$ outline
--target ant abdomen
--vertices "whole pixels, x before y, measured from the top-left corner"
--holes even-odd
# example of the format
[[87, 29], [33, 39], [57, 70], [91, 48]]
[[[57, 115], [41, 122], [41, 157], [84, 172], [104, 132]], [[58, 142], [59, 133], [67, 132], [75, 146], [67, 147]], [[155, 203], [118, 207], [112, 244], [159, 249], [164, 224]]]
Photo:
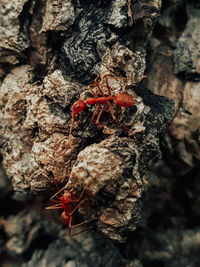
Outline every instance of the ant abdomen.
[[134, 105], [135, 103], [132, 95], [129, 95], [125, 93], [120, 93], [116, 95], [114, 99], [114, 102], [118, 105], [122, 107], [129, 107]]

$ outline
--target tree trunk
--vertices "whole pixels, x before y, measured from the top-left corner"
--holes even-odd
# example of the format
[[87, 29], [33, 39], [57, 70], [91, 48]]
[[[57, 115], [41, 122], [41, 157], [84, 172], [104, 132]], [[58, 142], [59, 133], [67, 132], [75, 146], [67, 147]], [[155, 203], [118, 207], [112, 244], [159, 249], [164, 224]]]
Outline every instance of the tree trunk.
[[[2, 171], [1, 197], [7, 204], [2, 213], [2, 263], [7, 261], [15, 266], [13, 261], [20, 261], [26, 266], [41, 266], [45, 260], [47, 266], [81, 265], [86, 266], [144, 266], [152, 264], [174, 266], [186, 266], [190, 259], [187, 253], [197, 253], [199, 229], [194, 221], [199, 219], [198, 174], [198, 165], [200, 158], [199, 126], [200, 82], [199, 40], [200, 10], [198, 4], [187, 4], [183, 1], [168, 1], [100, 0], [96, 1], [84, 0], [53, 1], [35, 0], [6, 2], [1, 0], [0, 74], [2, 81], [0, 94], [1, 124], [0, 132], [2, 161], [9, 180]], [[65, 222], [74, 237], [69, 239], [59, 220], [60, 214], [53, 209], [63, 209]], [[81, 227], [88, 230], [91, 226], [96, 232], [83, 232], [74, 236], [80, 227], [75, 227], [76, 223], [82, 223]], [[56, 205], [46, 203], [52, 195]], [[194, 256], [191, 267], [198, 264]], [[176, 251], [183, 249], [177, 260]], [[172, 249], [168, 249], [173, 239]], [[155, 244], [163, 244], [161, 248]]]

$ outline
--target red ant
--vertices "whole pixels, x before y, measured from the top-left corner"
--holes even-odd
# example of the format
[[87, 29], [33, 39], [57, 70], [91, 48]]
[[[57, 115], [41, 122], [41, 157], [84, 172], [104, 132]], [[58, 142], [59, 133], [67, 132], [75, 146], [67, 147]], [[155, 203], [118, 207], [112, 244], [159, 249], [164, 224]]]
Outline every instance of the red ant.
[[[86, 105], [96, 105], [95, 111], [93, 112], [92, 119], [96, 124], [100, 124], [99, 121], [105, 106], [106, 103], [108, 106], [109, 111], [113, 119], [123, 127], [127, 129], [115, 116], [110, 101], [114, 101], [114, 103], [122, 107], [129, 107], [134, 105], [135, 103], [132, 95], [127, 94], [122, 92], [114, 96], [112, 95], [110, 85], [109, 87], [108, 80], [109, 78], [116, 79], [128, 79], [126, 78], [119, 77], [115, 77], [108, 75], [107, 75], [102, 78], [105, 79], [106, 85], [106, 87], [108, 91], [108, 96], [106, 96], [100, 87], [98, 80], [99, 80], [99, 76], [94, 80], [94, 84], [92, 84], [88, 85], [88, 89], [93, 96], [94, 97], [90, 97], [85, 100], [81, 100], [81, 99], [77, 100], [73, 105], [72, 114], [72, 120], [70, 129], [69, 134], [69, 138], [71, 135], [72, 129], [75, 118], [77, 114], [83, 111]], [[93, 91], [91, 87], [97, 87], [98, 90], [101, 96], [100, 97]], [[99, 109], [100, 104], [102, 105], [96, 120], [95, 121], [95, 117]]]
[[72, 220], [74, 212], [78, 209], [79, 206], [83, 204], [83, 202], [88, 198], [81, 199], [85, 191], [85, 189], [83, 189], [83, 190], [78, 198], [75, 198], [76, 193], [74, 189], [69, 190], [64, 192], [61, 196], [58, 196], [61, 192], [65, 190], [65, 187], [61, 188], [59, 191], [50, 198], [51, 201], [56, 203], [58, 203], [52, 206], [46, 207], [47, 210], [58, 209], [62, 209], [63, 211], [61, 215], [64, 224], [68, 225], [68, 234], [70, 237], [72, 227], [78, 226], [87, 222], [85, 222], [72, 226]]

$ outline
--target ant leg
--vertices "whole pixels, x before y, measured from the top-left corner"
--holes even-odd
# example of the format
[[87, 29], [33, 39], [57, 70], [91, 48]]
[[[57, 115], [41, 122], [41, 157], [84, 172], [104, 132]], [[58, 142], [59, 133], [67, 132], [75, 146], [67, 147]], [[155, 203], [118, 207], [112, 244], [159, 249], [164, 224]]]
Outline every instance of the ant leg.
[[[95, 80], [95, 83], [90, 85], [88, 85], [88, 89], [92, 94], [95, 98], [98, 98], [98, 95], [92, 90], [90, 86], [94, 86], [98, 88], [99, 93], [104, 97], [105, 95], [103, 91], [101, 89], [97, 80], [99, 79], [98, 75]], [[104, 108], [104, 105], [103, 105], [99, 113], [96, 122], [95, 120], [95, 124], [99, 124], [99, 120]], [[95, 116], [97, 113], [99, 108], [99, 104], [98, 103], [93, 114], [92, 119], [94, 121]]]
[[88, 86], [89, 88], [94, 87], [96, 87], [96, 84], [99, 83], [95, 80], [98, 78], [95, 79], [93, 84], [89, 84]]
[[97, 87], [100, 93], [104, 98], [105, 95], [103, 91], [102, 91], [98, 83], [97, 86]]
[[62, 201], [58, 200], [51, 199], [51, 201], [57, 203], [62, 203], [60, 202]]
[[[90, 222], [91, 221], [96, 219], [95, 217], [94, 219], [86, 220], [78, 224], [72, 225], [71, 228], [75, 228], [81, 226]], [[88, 231], [84, 229], [85, 230], [80, 231], [76, 233], [74, 233], [73, 232], [72, 237], [77, 235], [83, 232]]]
[[115, 121], [121, 125], [124, 129], [128, 130], [128, 128], [122, 123], [118, 120], [114, 114], [112, 107], [110, 102], [109, 101], [107, 102], [109, 110], [114, 121]]
[[97, 80], [99, 79], [99, 77], [98, 75], [95, 79], [95, 83], [93, 84], [88, 85], [88, 88], [95, 98], [98, 98], [98, 95], [95, 93], [94, 92], [91, 88], [91, 86], [96, 87], [97, 87], [97, 88], [99, 92], [102, 96], [105, 96], [104, 92], [101, 90], [99, 83]]
[[68, 214], [71, 215], [79, 208], [80, 204], [81, 205], [85, 202], [87, 198], [84, 198], [83, 200], [78, 203], [76, 207], [72, 210], [73, 211]]
[[86, 220], [80, 223], [73, 225], [72, 228], [78, 227], [84, 224], [89, 223], [89, 222], [97, 219], [98, 218], [94, 218], [92, 219]]
[[53, 200], [56, 196], [59, 200], [60, 198], [58, 196], [58, 194], [64, 190], [65, 190], [65, 187], [62, 188], [51, 197], [50, 200]]
[[72, 215], [70, 215], [70, 217], [68, 227], [68, 235], [70, 236], [71, 235], [72, 221]]
[[89, 84], [88, 87], [88, 89], [93, 96], [95, 97], [93, 98], [98, 98], [98, 96], [93, 90], [91, 87], [95, 87], [98, 85], [94, 84]]
[[[99, 107], [99, 104], [96, 104], [95, 112], [94, 110], [91, 120], [92, 119], [93, 122], [95, 117], [95, 116], [98, 111]], [[88, 89], [91, 94], [92, 94], [94, 98], [98, 98], [98, 96], [90, 87], [90, 85], [88, 85]]]
[[87, 220], [78, 224], [73, 225], [71, 228], [73, 228], [78, 227], [91, 221], [92, 219], [91, 220]]
[[[54, 176], [54, 180], [53, 178], [54, 182], [54, 184], [55, 184], [57, 189], [59, 190], [59, 189], [56, 178]], [[53, 200], [52, 199], [52, 201], [53, 201]]]
[[111, 96], [112, 96], [111, 89], [108, 82], [109, 77], [110, 79], [121, 80], [127, 80], [130, 78], [120, 77], [109, 75], [105, 75], [103, 78], [105, 79], [107, 90], [108, 88], [108, 95]]
[[[108, 95], [111, 96], [112, 96], [111, 89], [108, 83], [108, 76], [110, 75], [105, 75], [107, 76], [104, 76], [106, 83], [106, 86], [108, 90]], [[107, 78], [105, 78], [105, 77], [106, 77]]]
[[[52, 209], [54, 210], [54, 209], [63, 209], [62, 206], [58, 206], [59, 204], [56, 204], [56, 205], [50, 206], [45, 208], [47, 210], [52, 210]], [[62, 205], [60, 204], [60, 205]]]
[[97, 105], [94, 112], [93, 113], [92, 119], [94, 122], [94, 118], [99, 108], [99, 104], [97, 104]]
[[97, 119], [95, 123], [98, 124], [99, 124], [99, 120], [101, 116], [105, 106], [105, 104], [103, 104], [99, 113]]
[[[102, 105], [104, 106], [102, 106], [97, 118], [95, 122], [95, 115], [96, 115], [99, 108], [99, 104], [97, 104], [96, 108], [93, 114], [92, 119], [93, 120], [95, 124], [99, 125], [100, 124], [99, 121], [101, 115], [103, 111], [105, 104]], [[103, 124], [100, 125], [103, 126]]]
[[85, 186], [80, 195], [78, 198], [78, 199], [71, 200], [70, 202], [76, 202], [76, 203], [80, 201], [85, 191], [87, 186]]
[[107, 105], [108, 103], [109, 112], [110, 112], [113, 119], [114, 120], [119, 123], [121, 123], [116, 117], [114, 114], [112, 107], [110, 102], [108, 100]]
[[99, 78], [98, 76], [95, 80], [96, 84], [96, 86], [100, 94], [104, 97], [105, 95], [103, 91], [102, 91], [98, 82], [97, 81], [98, 77]]
[[70, 128], [69, 133], [68, 139], [71, 140], [72, 132], [72, 130], [74, 122], [74, 117], [72, 117]]
[[98, 96], [88, 85], [88, 89], [90, 93], [95, 97], [93, 98], [98, 98]]
[[81, 199], [83, 195], [86, 190], [86, 187], [88, 186], [85, 186], [81, 193], [79, 197], [76, 201], [77, 202], [79, 202]]

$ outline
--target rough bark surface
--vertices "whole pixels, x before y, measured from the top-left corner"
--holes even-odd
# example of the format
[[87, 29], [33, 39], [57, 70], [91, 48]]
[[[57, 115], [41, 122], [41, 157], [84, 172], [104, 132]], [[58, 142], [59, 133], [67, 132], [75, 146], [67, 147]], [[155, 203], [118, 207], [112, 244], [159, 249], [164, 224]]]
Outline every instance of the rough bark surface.
[[[0, 30], [0, 74], [2, 82], [0, 92], [1, 152], [8, 179], [2, 169], [0, 184], [2, 214], [0, 214], [0, 258], [3, 265], [20, 266], [120, 266], [198, 266], [199, 240], [199, 172], [200, 149], [199, 132], [200, 127], [199, 106], [200, 97], [199, 92], [199, 28], [200, 10], [198, 4], [188, 4], [184, 1], [150, 1], [112, 0], [87, 1], [77, 0], [55, 1], [33, 0], [29, 1], [1, 1], [0, 14], [1, 23]], [[123, 92], [133, 95], [135, 106], [124, 108], [111, 104], [115, 115], [122, 124], [114, 121], [106, 104], [98, 127], [91, 119], [96, 106], [88, 106], [77, 116], [73, 125], [71, 139], [69, 133], [72, 116], [72, 105], [76, 100], [91, 97], [87, 85], [92, 84], [98, 74], [100, 78], [98, 83], [104, 94], [108, 93], [105, 77], [111, 75], [108, 81], [113, 95]], [[83, 192], [84, 201], [73, 215], [73, 224], [85, 222], [82, 226], [72, 228], [72, 237], [67, 237], [67, 230], [63, 228], [59, 211], [54, 210], [48, 211], [44, 208], [52, 204], [46, 202], [56, 191], [55, 180], [60, 189], [64, 185], [62, 193], [74, 191], [78, 197]], [[99, 95], [98, 87], [92, 89]], [[96, 232], [87, 232], [91, 227]]]

